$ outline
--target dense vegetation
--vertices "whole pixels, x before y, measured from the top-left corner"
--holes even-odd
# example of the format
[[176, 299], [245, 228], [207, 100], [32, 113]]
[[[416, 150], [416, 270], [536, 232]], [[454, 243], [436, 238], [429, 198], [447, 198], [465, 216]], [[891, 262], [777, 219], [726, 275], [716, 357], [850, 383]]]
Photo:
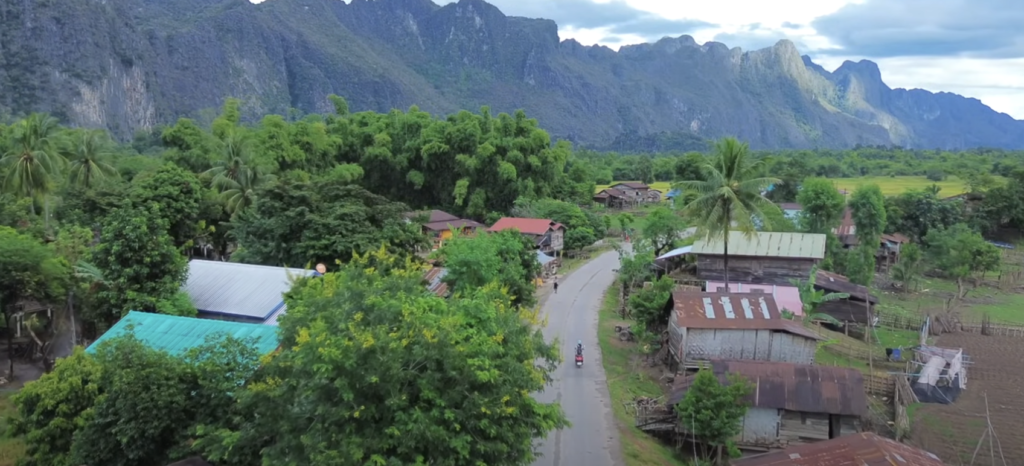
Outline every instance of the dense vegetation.
[[[26, 322], [46, 354], [68, 320], [77, 319], [91, 339], [131, 310], [191, 316], [197, 312], [181, 289], [190, 256], [299, 267], [322, 261], [331, 271], [320, 280], [300, 280], [287, 298], [289, 313], [281, 320], [282, 349], [272, 355], [253, 355], [237, 342], [214, 342], [181, 358], [157, 352], [128, 337], [89, 355], [77, 350], [40, 381], [27, 386], [16, 399], [21, 411], [13, 430], [27, 441], [26, 465], [155, 464], [199, 453], [221, 464], [530, 464], [532, 440], [567, 424], [557, 405], [538, 403], [528, 395], [548, 382], [557, 356], [536, 330], [532, 279], [540, 272], [531, 245], [513, 232], [454, 239], [432, 257], [447, 265], [452, 300], [430, 295], [422, 283], [423, 259], [412, 253], [428, 241], [402, 214], [415, 209], [439, 209], [487, 223], [506, 215], [550, 218], [567, 225], [566, 248], [583, 249], [615, 227], [641, 227], [637, 253], [619, 271], [634, 286], [651, 280], [649, 264], [656, 255], [682, 243], [679, 233], [691, 223], [709, 235], [721, 233], [735, 219], [742, 228], [829, 233], [828, 268], [867, 284], [875, 267], [870, 247], [843, 249], [831, 232], [848, 202], [819, 177], [856, 174], [921, 174], [970, 178], [974, 204], [941, 200], [933, 189], [884, 198], [876, 186], [860, 187], [849, 199], [861, 244], [875, 244], [883, 232], [901, 232], [921, 243], [928, 260], [912, 261], [901, 272], [909, 285], [927, 263], [959, 282], [998, 267], [999, 257], [980, 234], [1024, 229], [1024, 174], [1019, 153], [992, 151], [953, 154], [865, 148], [844, 152], [754, 153], [735, 139], [719, 142], [714, 152], [639, 156], [578, 152], [551, 137], [522, 112], [492, 116], [487, 109], [436, 119], [418, 110], [350, 113], [345, 99], [332, 97], [334, 112], [291, 120], [271, 114], [255, 124], [242, 123], [238, 101], [230, 99], [208, 127], [187, 119], [119, 145], [102, 132], [62, 127], [48, 115], [34, 114], [0, 130], [0, 288], [5, 318], [23, 301], [47, 302], [60, 311]], [[678, 212], [662, 205], [638, 219], [627, 213], [612, 214], [591, 203], [596, 184], [622, 179], [670, 180], [685, 191]], [[636, 317], [651, 328], [664, 320], [664, 300], [672, 284], [663, 280], [629, 299]], [[807, 209], [794, 223], [761, 194], [769, 183], [768, 200], [801, 202]]]

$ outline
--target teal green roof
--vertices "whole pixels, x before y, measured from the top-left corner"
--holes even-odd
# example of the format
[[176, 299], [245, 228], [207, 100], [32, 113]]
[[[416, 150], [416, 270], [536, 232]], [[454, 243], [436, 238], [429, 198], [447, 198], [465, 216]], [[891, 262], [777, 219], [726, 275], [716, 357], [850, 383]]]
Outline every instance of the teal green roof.
[[239, 339], [257, 338], [256, 347], [261, 355], [274, 351], [278, 346], [277, 327], [269, 325], [244, 323], [174, 316], [142, 312], [132, 311], [87, 348], [87, 352], [94, 353], [97, 347], [104, 342], [129, 333], [129, 326], [133, 326], [132, 330], [136, 338], [153, 349], [162, 350], [174, 355], [181, 354], [204, 343], [207, 336], [216, 334], [229, 335]]

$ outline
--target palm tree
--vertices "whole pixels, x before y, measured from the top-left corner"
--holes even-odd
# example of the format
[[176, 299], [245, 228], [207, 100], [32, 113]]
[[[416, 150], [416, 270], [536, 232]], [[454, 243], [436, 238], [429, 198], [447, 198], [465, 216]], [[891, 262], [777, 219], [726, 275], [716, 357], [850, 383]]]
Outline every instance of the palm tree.
[[210, 169], [202, 174], [211, 178], [211, 186], [221, 193], [222, 199], [226, 202], [225, 209], [233, 216], [254, 203], [255, 199], [255, 189], [271, 176], [263, 174], [261, 169], [255, 165], [250, 148], [250, 140], [242, 130], [236, 128], [225, 135], [223, 157]]
[[[2, 185], [5, 191], [35, 199], [39, 196], [46, 196], [51, 191], [53, 179], [63, 166], [65, 161], [57, 149], [58, 120], [48, 115], [39, 113], [34, 113], [14, 126], [11, 139], [12, 147], [0, 160], [0, 165], [6, 166], [7, 172]], [[31, 210], [34, 216], [35, 210], [33, 202]]]
[[764, 211], [774, 206], [763, 194], [768, 185], [781, 182], [775, 178], [761, 176], [762, 162], [750, 159], [748, 145], [733, 138], [726, 138], [715, 143], [715, 160], [702, 166], [700, 171], [703, 179], [678, 181], [672, 186], [682, 191], [694, 193], [697, 197], [684, 208], [687, 213], [695, 222], [698, 228], [697, 235], [708, 241], [721, 239], [723, 243], [724, 270], [726, 286], [729, 282], [728, 259], [728, 243], [730, 229], [734, 227], [748, 237], [752, 237], [755, 230], [755, 219], [766, 228], [770, 225]]
[[112, 154], [106, 133], [102, 131], [86, 130], [78, 133], [72, 139], [67, 154], [70, 160], [69, 179], [72, 185], [88, 188], [100, 180], [116, 173], [115, 168], [106, 162]]

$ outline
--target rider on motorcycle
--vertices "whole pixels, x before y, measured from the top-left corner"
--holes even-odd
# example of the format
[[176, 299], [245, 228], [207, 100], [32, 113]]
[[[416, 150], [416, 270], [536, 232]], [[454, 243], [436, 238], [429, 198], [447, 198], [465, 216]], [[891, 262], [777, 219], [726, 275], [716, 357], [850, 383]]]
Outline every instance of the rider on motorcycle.
[[581, 340], [578, 340], [578, 342], [576, 346], [576, 354], [581, 356], [584, 348]]

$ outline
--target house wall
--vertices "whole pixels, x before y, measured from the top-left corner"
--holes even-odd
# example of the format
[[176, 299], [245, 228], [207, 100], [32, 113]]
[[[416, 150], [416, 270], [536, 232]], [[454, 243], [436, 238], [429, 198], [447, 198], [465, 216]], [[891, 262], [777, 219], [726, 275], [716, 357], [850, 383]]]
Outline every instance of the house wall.
[[799, 364], [813, 364], [816, 347], [816, 342], [808, 338], [779, 331], [747, 329], [730, 330], [682, 328], [673, 319], [669, 326], [669, 344], [675, 361], [691, 367], [699, 362], [714, 359], [758, 360], [763, 361], [785, 362]]
[[[865, 306], [865, 302], [856, 300], [846, 299], [824, 302], [817, 308], [816, 312], [827, 314], [842, 322], [852, 322], [862, 324], [866, 324], [868, 319], [868, 311]], [[871, 306], [871, 313], [875, 310]]]
[[551, 244], [551, 248], [556, 251], [559, 251], [563, 249], [564, 235], [564, 230], [558, 229], [550, 231]]
[[[806, 280], [813, 266], [819, 261], [815, 259], [801, 259], [733, 256], [729, 256], [729, 281], [774, 285], [792, 286], [790, 280]], [[700, 280], [715, 281], [725, 281], [724, 266], [724, 256], [700, 254], [697, 258], [697, 275]]]
[[[821, 413], [810, 413], [771, 408], [750, 407], [742, 421], [741, 432], [734, 440], [740, 448], [763, 449], [783, 449], [791, 446], [821, 441], [836, 437], [858, 433], [860, 428], [859, 418], [852, 416], [844, 416]], [[830, 423], [834, 423], [835, 428], [830, 430]]]

